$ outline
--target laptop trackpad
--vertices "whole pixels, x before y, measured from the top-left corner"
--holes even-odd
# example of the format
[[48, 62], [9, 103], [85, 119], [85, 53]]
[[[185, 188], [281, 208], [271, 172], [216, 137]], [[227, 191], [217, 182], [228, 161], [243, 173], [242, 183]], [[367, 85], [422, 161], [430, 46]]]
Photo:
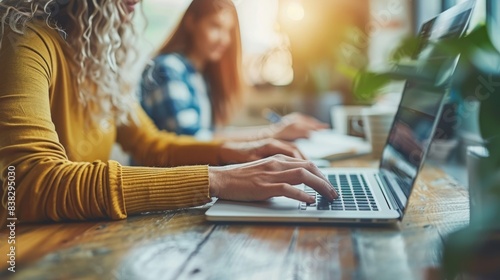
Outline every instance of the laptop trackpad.
[[[266, 211], [273, 210], [279, 210], [283, 211], [298, 210], [299, 202], [295, 200], [289, 198], [283, 197], [275, 197], [265, 201], [259, 202], [241, 202], [229, 201], [221, 200], [216, 202], [221, 206], [224, 205], [230, 206], [233, 211], [237, 209], [240, 210], [258, 210], [262, 209]], [[234, 207], [237, 206], [237, 208]]]

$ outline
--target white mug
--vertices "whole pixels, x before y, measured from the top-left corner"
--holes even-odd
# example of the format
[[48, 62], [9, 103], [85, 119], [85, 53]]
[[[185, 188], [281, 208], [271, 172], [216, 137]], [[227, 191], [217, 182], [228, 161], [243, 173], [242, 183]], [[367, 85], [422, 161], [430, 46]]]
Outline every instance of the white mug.
[[365, 136], [364, 129], [360, 128], [359, 124], [362, 119], [361, 111], [367, 108], [371, 108], [367, 106], [335, 106], [331, 108], [331, 116], [333, 128], [335, 131], [341, 134], [348, 135], [363, 137]]
[[367, 139], [370, 143], [372, 147], [372, 156], [376, 158], [380, 158], [382, 154], [384, 148], [391, 128], [393, 124], [394, 118], [397, 112], [392, 108], [368, 108], [362, 110], [361, 114], [362, 114], [363, 123], [360, 124], [363, 128]]

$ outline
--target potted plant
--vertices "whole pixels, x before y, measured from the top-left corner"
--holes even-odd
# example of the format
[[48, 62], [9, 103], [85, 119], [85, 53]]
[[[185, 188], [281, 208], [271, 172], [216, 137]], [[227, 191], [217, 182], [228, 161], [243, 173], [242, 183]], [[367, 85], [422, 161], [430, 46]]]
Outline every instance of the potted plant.
[[[487, 26], [483, 25], [478, 27], [465, 37], [453, 39], [446, 39], [437, 43], [436, 47], [452, 55], [460, 55], [460, 62], [454, 77], [453, 87], [461, 96], [465, 100], [475, 100], [480, 103], [479, 124], [481, 135], [489, 152], [489, 157], [483, 160], [479, 176], [481, 179], [478, 187], [489, 199], [481, 204], [481, 215], [472, 217], [475, 221], [467, 227], [449, 235], [445, 241], [442, 263], [442, 276], [451, 279], [462, 273], [468, 273], [472, 275], [489, 279], [500, 279], [500, 223], [500, 75], [500, 54], [490, 39]], [[427, 79], [412, 67], [409, 57], [418, 46], [418, 39], [412, 38], [405, 41], [393, 56], [394, 63], [399, 64], [395, 71], [383, 73], [360, 72], [355, 80], [355, 91], [357, 95], [371, 96], [391, 81], [395, 79]]]
[[480, 214], [471, 216], [471, 222], [469, 226], [448, 236], [445, 242], [443, 257], [443, 275], [450, 280], [463, 273], [476, 277], [490, 279], [500, 279], [500, 226], [500, 166], [500, 54], [490, 40], [487, 26], [483, 25], [476, 29], [469, 35], [443, 46], [452, 51], [461, 52], [463, 60], [455, 87], [460, 88], [464, 99], [480, 101], [479, 121], [480, 131], [486, 147], [489, 152], [489, 157], [482, 159], [481, 166], [476, 177], [480, 178], [477, 186], [468, 186], [480, 192], [489, 199], [482, 201]]

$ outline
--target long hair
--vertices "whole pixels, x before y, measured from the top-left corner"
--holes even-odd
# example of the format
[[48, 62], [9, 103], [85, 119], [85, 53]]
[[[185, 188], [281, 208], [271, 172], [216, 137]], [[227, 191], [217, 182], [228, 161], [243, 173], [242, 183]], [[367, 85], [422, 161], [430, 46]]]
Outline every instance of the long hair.
[[165, 54], [175, 52], [185, 53], [191, 45], [191, 37], [186, 26], [187, 19], [191, 17], [197, 20], [214, 14], [224, 10], [229, 10], [234, 15], [235, 23], [235, 27], [231, 35], [231, 43], [221, 59], [215, 62], [208, 62], [203, 73], [210, 85], [211, 99], [213, 111], [213, 116], [216, 124], [225, 124], [228, 122], [232, 112], [239, 101], [241, 101], [242, 87], [241, 62], [241, 42], [238, 18], [235, 6], [231, 0], [193, 0], [182, 18], [180, 22], [171, 35], [163, 44], [155, 55]]
[[134, 93], [134, 78], [130, 67], [138, 55], [134, 45], [135, 32], [123, 0], [0, 0], [0, 47], [7, 27], [17, 34], [24, 34], [28, 24], [41, 24], [56, 30], [65, 37], [71, 69], [76, 73], [78, 88], [78, 100], [85, 109], [90, 121], [97, 121], [104, 118], [112, 118], [119, 123], [127, 123], [134, 116], [133, 109], [136, 98]]

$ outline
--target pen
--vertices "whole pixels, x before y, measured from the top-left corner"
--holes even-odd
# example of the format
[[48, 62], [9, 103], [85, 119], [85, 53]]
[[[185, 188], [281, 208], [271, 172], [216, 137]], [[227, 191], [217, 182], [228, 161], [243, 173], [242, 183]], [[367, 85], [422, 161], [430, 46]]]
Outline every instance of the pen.
[[267, 108], [263, 110], [263, 114], [266, 119], [271, 123], [276, 123], [280, 122], [282, 117], [279, 114], [268, 108]]

